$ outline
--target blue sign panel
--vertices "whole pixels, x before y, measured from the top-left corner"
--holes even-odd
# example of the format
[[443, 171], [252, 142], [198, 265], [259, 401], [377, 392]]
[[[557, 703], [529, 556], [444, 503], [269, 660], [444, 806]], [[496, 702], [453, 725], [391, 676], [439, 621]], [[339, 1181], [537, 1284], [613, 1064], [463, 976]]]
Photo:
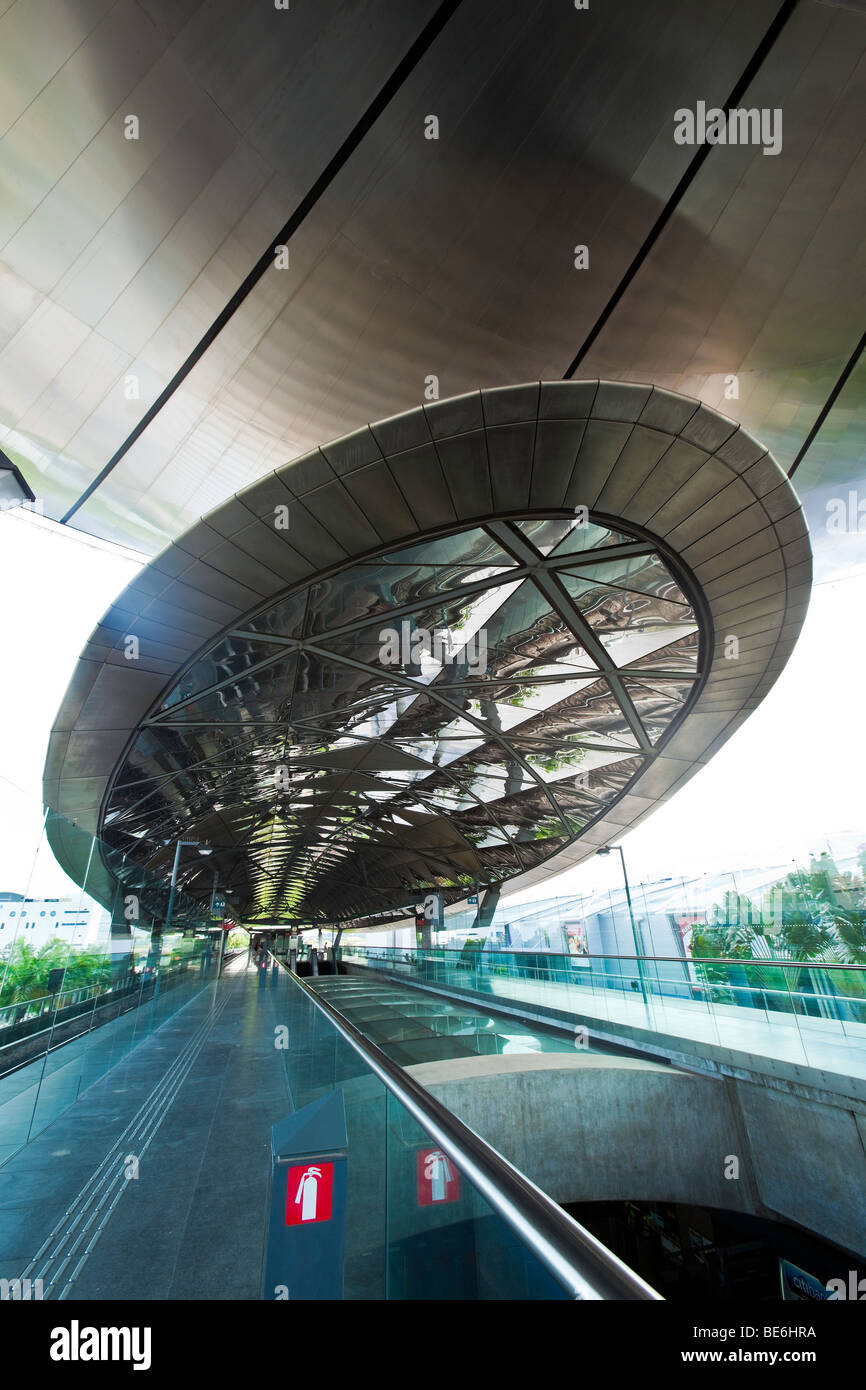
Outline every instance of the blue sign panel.
[[815, 1277], [780, 1257], [779, 1264], [783, 1301], [826, 1301], [831, 1299], [831, 1295], [826, 1287]]
[[338, 1088], [275, 1125], [272, 1131], [272, 1165], [268, 1231], [262, 1294], [264, 1300], [338, 1300], [342, 1298], [347, 1180], [347, 1139], [343, 1091]]

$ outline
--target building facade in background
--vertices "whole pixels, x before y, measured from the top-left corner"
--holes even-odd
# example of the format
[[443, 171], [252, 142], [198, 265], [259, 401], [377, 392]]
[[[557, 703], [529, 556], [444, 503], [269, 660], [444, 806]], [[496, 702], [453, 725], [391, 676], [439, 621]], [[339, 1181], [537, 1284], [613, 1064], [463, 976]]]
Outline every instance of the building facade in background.
[[109, 914], [96, 903], [90, 900], [79, 901], [74, 898], [26, 898], [21, 894], [0, 892], [0, 953], [4, 952], [14, 944], [25, 943], [35, 951], [52, 941], [64, 941], [79, 948], [94, 945], [101, 936], [108, 937]]

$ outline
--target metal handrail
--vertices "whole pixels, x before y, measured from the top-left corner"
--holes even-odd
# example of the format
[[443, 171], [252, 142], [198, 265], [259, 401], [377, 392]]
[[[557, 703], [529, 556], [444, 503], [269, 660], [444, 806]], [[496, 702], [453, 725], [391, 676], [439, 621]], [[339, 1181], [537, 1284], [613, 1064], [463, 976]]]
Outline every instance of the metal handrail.
[[575, 1300], [630, 1300], [663, 1301], [660, 1295], [485, 1141], [447, 1109], [434, 1096], [280, 960], [279, 964], [407, 1111], [412, 1115], [492, 1208]]
[[[866, 965], [853, 963], [848, 964], [815, 960], [797, 960], [762, 957], [728, 958], [645, 955], [627, 955], [592, 953], [576, 956], [566, 952], [554, 952], [538, 948], [505, 949], [472, 951], [471, 955], [492, 957], [534, 955], [552, 959], [579, 960], [667, 962], [682, 965], [728, 965], [830, 970], [866, 971]], [[359, 950], [366, 952], [385, 951], [404, 954], [408, 952], [418, 954], [450, 952], [459, 955], [463, 954], [462, 947], [390, 947], [345, 941], [339, 949], [346, 951]]]

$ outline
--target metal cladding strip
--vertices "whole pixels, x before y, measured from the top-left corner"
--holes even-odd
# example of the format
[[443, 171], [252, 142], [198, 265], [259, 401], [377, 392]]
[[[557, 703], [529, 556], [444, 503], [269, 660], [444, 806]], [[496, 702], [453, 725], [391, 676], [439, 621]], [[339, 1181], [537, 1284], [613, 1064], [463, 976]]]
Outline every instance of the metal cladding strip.
[[335, 1029], [444, 1152], [477, 1191], [572, 1298], [581, 1301], [620, 1300], [663, 1301], [661, 1296], [548, 1196], [441, 1103], [283, 962], [279, 962], [295, 983], [328, 1018]]
[[806, 437], [799, 449], [788, 471], [789, 479], [794, 474], [811, 448], [860, 359], [866, 349], [866, 332], [865, 330], [852, 352]]
[[162, 410], [273, 263], [276, 252], [288, 243], [316, 206], [391, 101], [423, 58], [462, 0], [443, 0], [361, 117], [284, 224], [154, 402], [109, 460], [61, 518], [62, 525], [68, 522], [100, 486]]
[[[564, 379], [570, 379], [586, 357], [596, 340], [642, 266], [714, 147], [707, 142], [697, 150], [607, 303], [564, 374]], [[799, 0], [784, 0], [744, 70], [725, 101], [719, 104], [727, 112], [737, 107], [760, 70], [797, 6]]]
[[[704, 684], [678, 724], [649, 751], [641, 771], [580, 835], [544, 862], [508, 880], [509, 889], [524, 888], [587, 858], [651, 814], [720, 749], [772, 687], [792, 650], [805, 615], [811, 581], [811, 549], [797, 493], [767, 449], [734, 421], [684, 395], [646, 384], [594, 381], [534, 383], [477, 391], [412, 410], [325, 445], [267, 475], [204, 518], [138, 575], [108, 611], [83, 652], [52, 732], [44, 775], [44, 801], [77, 827], [49, 817], [47, 836], [62, 866], [81, 883], [92, 834], [110, 834], [102, 825], [114, 780], [143, 723], [156, 712], [181, 673], [226, 634], [244, 628], [271, 605], [354, 564], [432, 537], [515, 519], [573, 513], [579, 505], [605, 525], [643, 538], [678, 563], [704, 606], [701, 623], [707, 638], [700, 674]], [[108, 897], [115, 882], [100, 856], [93, 856], [88, 891]], [[140, 632], [140, 657], [126, 660], [125, 641]], [[191, 823], [208, 839], [207, 811], [196, 811]], [[291, 513], [291, 529], [277, 529], [273, 518], [283, 509]], [[736, 660], [727, 648], [736, 637]]]
[[[50, 1296], [85, 1237], [117, 1187], [110, 1205], [99, 1223], [77, 1265], [57, 1297], [65, 1299], [128, 1184], [122, 1164], [115, 1172], [110, 1171], [120, 1151], [142, 1134], [147, 1134], [144, 1142], [139, 1145], [137, 1157], [144, 1153], [160, 1127], [189, 1072], [200, 1054], [209, 1033], [226, 1007], [230, 997], [227, 993], [213, 1008], [139, 1109], [22, 1273], [21, 1278], [36, 1277], [47, 1283], [46, 1299]], [[44, 1255], [45, 1263], [33, 1274]]]

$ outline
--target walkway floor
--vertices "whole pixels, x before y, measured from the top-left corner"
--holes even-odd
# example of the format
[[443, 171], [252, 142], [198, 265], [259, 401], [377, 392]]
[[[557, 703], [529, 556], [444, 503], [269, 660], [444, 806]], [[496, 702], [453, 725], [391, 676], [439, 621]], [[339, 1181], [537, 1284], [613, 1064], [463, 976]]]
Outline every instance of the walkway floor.
[[[75, 1299], [258, 1299], [265, 1234], [271, 1126], [291, 1111], [283, 1052], [274, 1049], [274, 1030], [283, 1020], [289, 981], [283, 972], [268, 975], [262, 986], [243, 956], [218, 983], [208, 986], [94, 1084], [38, 1136], [0, 1167], [0, 1278], [55, 1277], [54, 1299], [75, 1273], [65, 1296]], [[104, 1227], [88, 1255], [88, 1246], [105, 1219]]]

